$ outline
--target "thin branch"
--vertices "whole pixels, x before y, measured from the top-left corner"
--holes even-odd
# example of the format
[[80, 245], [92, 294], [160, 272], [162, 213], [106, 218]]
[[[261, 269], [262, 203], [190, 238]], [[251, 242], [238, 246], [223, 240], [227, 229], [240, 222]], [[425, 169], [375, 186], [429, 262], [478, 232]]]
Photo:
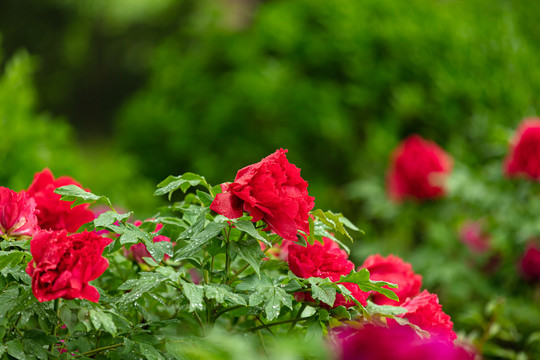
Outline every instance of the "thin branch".
[[311, 316], [302, 318], [297, 318], [284, 320], [271, 323], [267, 323], [267, 324], [247, 329], [242, 331], [243, 332], [251, 332], [259, 330], [268, 328], [270, 327], [288, 323], [309, 320], [314, 318], [319, 315], [315, 315]]
[[93, 355], [100, 352], [110, 350], [118, 347], [124, 345], [124, 343], [118, 343], [116, 344], [110, 345], [99, 348], [98, 348], [82, 353], [76, 357]]

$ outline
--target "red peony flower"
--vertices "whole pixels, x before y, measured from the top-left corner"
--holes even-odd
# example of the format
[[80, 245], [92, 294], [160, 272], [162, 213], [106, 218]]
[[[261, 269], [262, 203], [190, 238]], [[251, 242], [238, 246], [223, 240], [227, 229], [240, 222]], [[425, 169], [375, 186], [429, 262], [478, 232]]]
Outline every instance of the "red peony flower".
[[510, 152], [504, 162], [504, 171], [507, 176], [512, 177], [516, 177], [523, 176], [536, 181], [540, 181], [540, 118], [530, 118], [524, 120], [520, 125], [511, 143]]
[[35, 201], [26, 194], [26, 192], [22, 191], [18, 193], [9, 189], [4, 187], [0, 187], [0, 235], [7, 235], [8, 237], [25, 236], [32, 236], [40, 230], [36, 216], [35, 206], [36, 207]]
[[534, 243], [530, 243], [527, 247], [521, 260], [520, 266], [523, 274], [525, 278], [532, 280], [536, 280], [540, 281], [540, 250]]
[[366, 268], [370, 273], [370, 279], [380, 281], [387, 281], [398, 285], [398, 289], [392, 289], [396, 294], [400, 300], [396, 301], [388, 298], [380, 293], [373, 292], [371, 296], [372, 301], [376, 304], [383, 305], [392, 305], [397, 306], [402, 303], [408, 298], [417, 295], [420, 290], [422, 279], [421, 275], [415, 274], [412, 268], [411, 264], [405, 262], [397, 256], [391, 255], [385, 258], [378, 254], [367, 257], [360, 268]]
[[94, 214], [88, 208], [89, 204], [82, 204], [71, 208], [72, 202], [60, 200], [61, 196], [55, 193], [56, 188], [67, 185], [74, 185], [81, 187], [81, 185], [68, 176], [62, 176], [55, 180], [52, 173], [49, 169], [45, 169], [41, 172], [35, 174], [34, 179], [28, 190], [28, 195], [32, 197], [36, 202], [37, 216], [39, 225], [42, 229], [53, 230], [66, 230], [69, 232], [76, 232], [80, 226], [94, 219]]
[[387, 174], [387, 190], [389, 195], [393, 200], [400, 201], [407, 198], [411, 198], [419, 200], [437, 198], [445, 195], [445, 181], [453, 166], [452, 159], [434, 142], [428, 141], [417, 135], [412, 135], [403, 141], [393, 152], [390, 167]]
[[430, 294], [426, 289], [423, 292], [399, 305], [408, 311], [405, 313], [400, 315], [400, 317], [408, 318], [409, 322], [418, 326], [432, 335], [451, 342], [457, 337], [454, 331], [452, 330], [453, 324], [450, 317], [442, 311], [442, 305], [440, 305], [436, 294]]
[[345, 327], [334, 329], [334, 337], [340, 360], [412, 360], [427, 359], [448, 360], [474, 360], [475, 356], [474, 352], [469, 351], [462, 347], [454, 345], [434, 335], [428, 339], [421, 339], [409, 326], [396, 326], [384, 327], [367, 324], [361, 328]]
[[459, 235], [461, 241], [473, 252], [478, 253], [482, 253], [490, 249], [490, 235], [483, 230], [482, 222], [476, 221], [469, 221], [464, 223], [460, 230]]
[[108, 260], [102, 256], [104, 248], [110, 243], [112, 239], [105, 238], [92, 232], [86, 232], [78, 233], [68, 236], [65, 230], [60, 231], [43, 231], [34, 236], [30, 243], [33, 258], [28, 265], [26, 271], [32, 279], [32, 292], [40, 302], [49, 301], [59, 298], [71, 299], [78, 298], [86, 299], [93, 302], [97, 302], [100, 296], [96, 288], [87, 283], [96, 279], [106, 270], [109, 264]]
[[309, 233], [308, 214], [314, 205], [314, 198], [308, 195], [307, 188], [309, 184], [300, 177], [300, 169], [288, 161], [285, 154], [287, 150], [280, 149], [255, 164], [246, 167], [238, 171], [234, 183], [222, 184], [223, 193], [217, 195], [210, 207], [213, 211], [232, 219], [241, 217], [244, 211], [253, 217], [252, 222], [263, 220], [268, 226], [272, 230], [283, 238], [296, 241], [298, 229]]
[[[303, 246], [293, 243], [289, 244], [287, 261], [290, 269], [296, 276], [303, 278], [315, 277], [324, 278], [328, 278], [335, 283], [343, 276], [348, 275], [354, 268], [354, 264], [349, 260], [346, 252], [341, 249], [335, 242], [327, 238], [323, 238], [323, 244], [316, 242], [312, 245]], [[352, 296], [364, 305], [366, 305], [369, 294], [360, 290], [357, 284], [351, 283], [342, 283], [352, 294]], [[343, 295], [337, 293], [334, 307], [342, 305], [348, 307], [356, 305], [353, 301], [345, 299]], [[298, 301], [314, 301], [310, 294], [306, 293], [299, 293], [295, 295]]]
[[[133, 245], [128, 249], [124, 249], [124, 255], [130, 259], [134, 260], [141, 264], [145, 263], [143, 257], [153, 258], [148, 251], [144, 243], [138, 243]], [[162, 235], [158, 235], [153, 238], [153, 243], [165, 241], [167, 242], [171, 242], [170, 238]], [[154, 232], [158, 232], [163, 226], [163, 224], [157, 223]], [[139, 227], [142, 223], [142, 221], [138, 220], [134, 222], [135, 226]], [[165, 255], [164, 260], [171, 258], [167, 255]]]

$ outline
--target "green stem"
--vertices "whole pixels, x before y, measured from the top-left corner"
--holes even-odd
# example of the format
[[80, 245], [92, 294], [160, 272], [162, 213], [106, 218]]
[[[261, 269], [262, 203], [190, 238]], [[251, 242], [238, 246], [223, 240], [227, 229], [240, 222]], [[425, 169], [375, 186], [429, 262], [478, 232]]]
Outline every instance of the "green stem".
[[199, 324], [201, 328], [201, 330], [203, 337], [206, 337], [206, 334], [204, 325], [200, 317], [197, 312], [194, 312], [195, 317]]
[[[301, 306], [296, 315], [296, 319], [298, 319], [302, 314], [302, 313], [305, 309], [307, 305], [306, 303], [302, 303]], [[297, 322], [298, 321], [293, 321], [295, 322], [292, 322], [290, 327], [288, 331], [288, 333], [291, 333], [295, 326], [296, 326]]]
[[247, 263], [240, 269], [236, 271], [233, 275], [226, 283], [226, 285], [230, 285], [239, 275], [249, 267], [249, 263]]
[[[61, 299], [55, 299], [54, 304], [54, 311], [56, 314], [59, 319], [60, 317], [60, 303]], [[53, 335], [56, 336], [59, 325], [59, 324], [57, 321], [56, 323], [53, 330]]]
[[269, 328], [270, 327], [293, 322], [303, 321], [315, 318], [317, 316], [318, 316], [317, 314], [312, 316], [301, 318], [297, 318], [284, 320], [271, 323], [269, 323], [259, 326], [243, 330], [243, 332], [250, 332], [257, 331], [263, 329]]
[[[58, 318], [59, 318], [59, 308], [60, 299], [55, 299], [53, 305], [54, 312], [56, 313]], [[59, 322], [57, 320], [53, 328], [53, 332], [52, 335], [56, 337], [57, 331], [59, 326]], [[49, 347], [49, 351], [52, 351], [54, 346], [54, 344], [50, 344]]]
[[244, 307], [244, 305], [233, 305], [235, 306], [231, 306], [218, 312], [214, 315], [214, 321], [222, 315], [227, 312], [230, 311], [234, 310], [238, 308]]
[[[225, 283], [228, 285], [229, 285], [244, 271], [249, 267], [249, 263], [247, 264], [246, 264], [241, 268], [235, 272], [231, 278]], [[271, 247], [266, 247], [264, 251], [262, 252], [266, 254], [266, 252], [270, 250], [273, 246]], [[241, 234], [244, 235], [245, 233]]]
[[124, 343], [118, 343], [116, 344], [110, 345], [99, 348], [94, 349], [80, 354], [78, 357], [85, 356], [93, 355], [100, 352], [116, 348], [120, 346], [124, 345]]
[[265, 354], [266, 358], [269, 358], [268, 350], [267, 349], [262, 335], [261, 331], [257, 331], [262, 347]]

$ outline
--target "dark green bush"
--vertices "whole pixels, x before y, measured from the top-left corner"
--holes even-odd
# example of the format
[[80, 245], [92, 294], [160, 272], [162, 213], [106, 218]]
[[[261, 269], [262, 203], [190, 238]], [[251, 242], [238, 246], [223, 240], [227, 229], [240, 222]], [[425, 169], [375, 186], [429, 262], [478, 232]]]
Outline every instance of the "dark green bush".
[[117, 136], [124, 148], [135, 153], [148, 167], [147, 172], [163, 177], [171, 172], [204, 171], [214, 182], [230, 180], [234, 174], [228, 169], [248, 164], [280, 147], [289, 148], [291, 158], [301, 166], [322, 206], [336, 206], [336, 188], [358, 177], [375, 176], [382, 179], [389, 153], [401, 137], [414, 132], [436, 141], [467, 164], [478, 165], [488, 159], [501, 156], [508, 130], [524, 116], [534, 114], [537, 103], [535, 96], [540, 89], [540, 70], [530, 64], [537, 51], [518, 26], [521, 7], [517, 3], [515, 9], [498, 2], [483, 2], [383, 1], [305, 1], [266, 1], [255, 10], [252, 22], [238, 30], [225, 27], [215, 7], [203, 2], [195, 15], [163, 40], [152, 57], [150, 82], [124, 108], [120, 115]]

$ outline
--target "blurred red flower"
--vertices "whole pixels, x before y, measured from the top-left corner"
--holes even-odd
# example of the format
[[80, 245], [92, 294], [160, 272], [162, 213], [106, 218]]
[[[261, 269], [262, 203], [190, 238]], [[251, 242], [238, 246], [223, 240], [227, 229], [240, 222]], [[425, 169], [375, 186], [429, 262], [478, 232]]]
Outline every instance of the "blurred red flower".
[[296, 241], [298, 229], [309, 233], [308, 214], [314, 205], [314, 198], [308, 195], [308, 183], [301, 178], [299, 168], [289, 162], [286, 157], [287, 150], [279, 149], [273, 154], [266, 157], [259, 162], [239, 170], [233, 183], [222, 184], [223, 193], [217, 195], [210, 207], [213, 211], [232, 219], [241, 217], [244, 211], [253, 217], [252, 222], [263, 220], [271, 230], [285, 239]]
[[512, 177], [516, 177], [523, 176], [536, 181], [540, 181], [540, 118], [529, 118], [522, 121], [515, 134], [512, 140], [509, 153], [504, 162], [504, 171], [507, 176]]
[[384, 327], [367, 324], [360, 328], [346, 327], [334, 329], [333, 337], [337, 346], [338, 360], [425, 360], [431, 359], [442, 360], [472, 360], [476, 357], [474, 353], [437, 337], [432, 335], [429, 339], [421, 339], [410, 327], [396, 325], [388, 327]]
[[[293, 243], [289, 244], [287, 261], [290, 269], [296, 276], [303, 278], [315, 277], [324, 278], [328, 278], [333, 282], [337, 282], [341, 277], [349, 274], [354, 268], [354, 264], [348, 260], [348, 256], [346, 252], [340, 248], [335, 242], [327, 238], [323, 238], [323, 244], [316, 241], [313, 245], [308, 244], [306, 247]], [[370, 293], [361, 291], [357, 284], [351, 283], [340, 283], [352, 292], [352, 296], [364, 305], [367, 305], [367, 298]], [[348, 300], [341, 294], [337, 294], [333, 307], [342, 306], [348, 307], [356, 305], [354, 301]], [[298, 301], [314, 301], [309, 293], [300, 292], [295, 295]]]
[[51, 230], [61, 230], [65, 229], [69, 232], [74, 232], [78, 230], [80, 226], [94, 219], [94, 214], [88, 208], [89, 204], [82, 204], [71, 208], [72, 202], [60, 200], [61, 196], [53, 192], [59, 187], [69, 185], [75, 185], [82, 188], [80, 184], [71, 178], [66, 176], [62, 176], [55, 180], [51, 171], [47, 168], [40, 172], [35, 174], [34, 179], [27, 192], [36, 202], [37, 216], [39, 225], [42, 229]]
[[530, 243], [527, 247], [524, 253], [520, 263], [521, 270], [525, 278], [532, 280], [540, 280], [540, 249], [535, 243]]
[[0, 235], [14, 236], [32, 236], [40, 230], [35, 212], [36, 204], [34, 199], [28, 197], [25, 191], [17, 192], [4, 187], [0, 187]]
[[105, 238], [93, 232], [86, 232], [78, 233], [68, 236], [65, 230], [60, 231], [43, 231], [34, 236], [30, 243], [33, 258], [28, 265], [26, 271], [32, 279], [32, 292], [40, 302], [49, 301], [59, 298], [71, 299], [78, 298], [86, 299], [93, 302], [98, 302], [100, 296], [95, 287], [89, 285], [89, 281], [94, 280], [103, 274], [109, 264], [108, 260], [102, 256], [104, 248], [110, 243], [112, 239]]
[[409, 198], [421, 200], [437, 198], [445, 195], [445, 181], [452, 169], [453, 163], [452, 158], [448, 155], [434, 142], [428, 141], [417, 135], [412, 135], [407, 138], [396, 148], [392, 154], [390, 166], [387, 175], [387, 190], [390, 197], [394, 200], [399, 201]]
[[393, 300], [379, 293], [373, 292], [370, 299], [376, 304], [381, 305], [392, 305], [396, 306], [402, 303], [409, 297], [413, 297], [419, 293], [422, 281], [421, 275], [415, 274], [412, 268], [411, 264], [405, 262], [399, 257], [392, 255], [385, 257], [378, 254], [367, 257], [360, 268], [366, 268], [370, 273], [370, 279], [380, 281], [385, 281], [399, 285], [397, 289], [392, 289], [398, 297], [399, 301]]
[[482, 253], [490, 249], [490, 235], [484, 231], [483, 227], [481, 222], [477, 221], [466, 221], [462, 226], [459, 232], [459, 236], [461, 241], [472, 251], [476, 253]]

